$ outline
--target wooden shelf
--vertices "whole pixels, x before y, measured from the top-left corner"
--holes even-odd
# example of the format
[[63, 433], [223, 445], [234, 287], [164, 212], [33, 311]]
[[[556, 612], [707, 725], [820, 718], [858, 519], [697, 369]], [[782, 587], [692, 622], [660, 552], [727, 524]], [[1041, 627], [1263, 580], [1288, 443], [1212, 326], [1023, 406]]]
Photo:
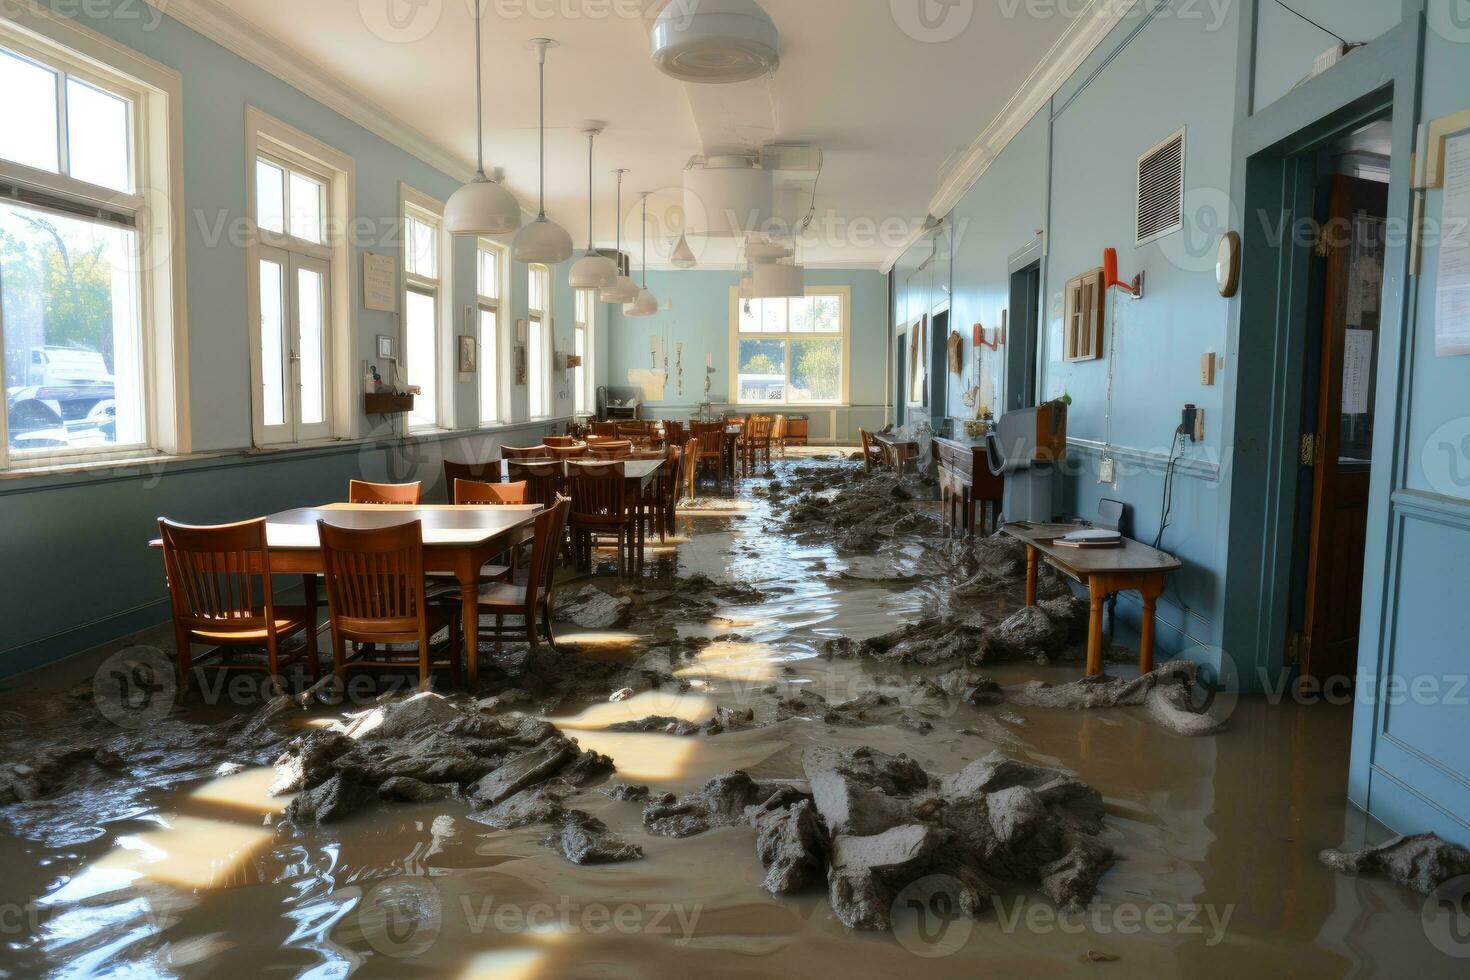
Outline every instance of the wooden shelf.
[[389, 393], [365, 393], [365, 409], [368, 414], [386, 415], [391, 414], [404, 414], [412, 411], [414, 404], [414, 395], [400, 395]]

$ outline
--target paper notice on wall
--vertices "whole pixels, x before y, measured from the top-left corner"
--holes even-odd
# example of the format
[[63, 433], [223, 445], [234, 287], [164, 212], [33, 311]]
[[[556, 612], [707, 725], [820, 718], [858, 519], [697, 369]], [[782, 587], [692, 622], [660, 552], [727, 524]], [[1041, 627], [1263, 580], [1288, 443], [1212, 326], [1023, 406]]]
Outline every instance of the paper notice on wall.
[[667, 380], [666, 372], [660, 370], [636, 368], [628, 371], [628, 380], [630, 385], [641, 389], [641, 400], [645, 402], [662, 401], [664, 397], [664, 391]]
[[1369, 330], [1347, 329], [1344, 338], [1343, 379], [1341, 411], [1345, 416], [1368, 413], [1375, 332]]
[[365, 309], [374, 311], [397, 312], [397, 260], [392, 256], [380, 255], [366, 251], [363, 255], [363, 304]]
[[1436, 309], [1436, 356], [1470, 355], [1470, 132], [1445, 140], [1444, 182]]

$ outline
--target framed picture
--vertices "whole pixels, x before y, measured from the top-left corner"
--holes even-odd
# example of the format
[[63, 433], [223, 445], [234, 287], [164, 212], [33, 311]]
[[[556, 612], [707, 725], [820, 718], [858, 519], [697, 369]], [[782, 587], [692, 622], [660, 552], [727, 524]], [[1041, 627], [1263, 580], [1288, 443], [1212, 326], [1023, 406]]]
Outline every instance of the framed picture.
[[477, 350], [476, 339], [471, 335], [458, 335], [458, 372], [462, 374], [470, 374], [477, 372]]
[[389, 335], [377, 335], [377, 355], [380, 360], [396, 361], [396, 342], [395, 338]]

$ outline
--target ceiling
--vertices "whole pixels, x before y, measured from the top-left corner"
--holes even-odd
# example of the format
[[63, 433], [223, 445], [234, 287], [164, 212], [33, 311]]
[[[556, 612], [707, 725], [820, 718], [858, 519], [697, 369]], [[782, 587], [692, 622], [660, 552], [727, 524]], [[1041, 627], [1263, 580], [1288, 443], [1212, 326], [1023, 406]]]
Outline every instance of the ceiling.
[[[594, 170], [596, 244], [611, 247], [616, 234], [613, 167], [628, 167], [623, 199], [625, 249], [639, 257], [637, 191], [650, 190], [656, 217], [678, 198], [682, 171], [690, 157], [707, 151], [779, 141], [809, 141], [824, 150], [824, 166], [816, 189], [817, 229], [807, 239], [802, 258], [811, 266], [878, 267], [923, 223], [946, 162], [954, 159], [992, 121], [1068, 30], [1071, 20], [1055, 10], [1081, 5], [1045, 5], [1051, 16], [1028, 16], [1026, 5], [962, 0], [759, 0], [780, 30], [782, 65], [773, 78], [731, 86], [687, 86], [658, 72], [649, 59], [648, 28], [666, 2], [697, 4], [698, 0], [487, 0], [484, 27], [486, 160], [532, 212], [537, 198], [536, 62], [529, 38], [555, 38], [547, 66], [546, 212], [570, 230], [579, 248], [586, 239], [587, 145], [579, 124], [591, 118], [607, 122], [597, 146]], [[367, 107], [471, 169], [475, 158], [473, 0], [231, 0], [226, 18], [260, 42], [360, 96]], [[734, 262], [728, 243], [707, 243], [700, 260], [704, 268]], [[912, 18], [915, 3], [941, 18], [933, 29]], [[668, 245], [650, 241], [649, 265], [660, 266]], [[182, 5], [218, 14], [216, 0], [190, 0]], [[921, 40], [932, 29], [950, 40]]]

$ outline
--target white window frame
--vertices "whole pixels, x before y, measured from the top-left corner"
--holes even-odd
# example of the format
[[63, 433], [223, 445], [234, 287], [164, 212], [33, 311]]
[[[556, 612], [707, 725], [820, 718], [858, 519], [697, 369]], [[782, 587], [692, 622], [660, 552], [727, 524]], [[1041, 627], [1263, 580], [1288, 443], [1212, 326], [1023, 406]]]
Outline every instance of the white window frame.
[[[355, 304], [351, 301], [352, 253], [347, 231], [352, 223], [356, 164], [350, 156], [247, 104], [246, 109], [246, 142], [247, 314], [250, 357], [252, 444], [259, 448], [279, 447], [358, 437], [359, 431], [355, 362], [358, 356]], [[268, 257], [284, 263], [291, 278], [302, 265], [326, 270], [323, 378], [325, 421], [311, 425], [297, 424], [293, 407], [284, 424], [267, 426], [264, 419], [259, 263]], [[319, 180], [326, 186], [323, 198], [323, 242], [315, 243], [290, 236], [288, 214], [285, 235], [257, 227], [256, 161], [262, 158]], [[299, 379], [293, 374], [289, 385], [296, 386]]]
[[[399, 367], [401, 383], [408, 383], [407, 300], [410, 291], [434, 296], [435, 302], [435, 379], [434, 422], [426, 424], [411, 424], [407, 414], [402, 417], [406, 432], [448, 431], [455, 425], [455, 373], [457, 353], [454, 326], [452, 277], [453, 241], [444, 223], [444, 202], [404, 183], [400, 183], [400, 206], [399, 229], [403, 241], [400, 250], [400, 306]], [[410, 216], [435, 228], [436, 256], [436, 276], [432, 278], [408, 272], [407, 220]]]
[[[728, 401], [733, 406], [767, 406], [773, 409], [846, 407], [849, 403], [851, 371], [851, 343], [852, 291], [850, 286], [810, 286], [805, 289], [805, 297], [829, 296], [838, 298], [841, 312], [839, 333], [770, 332], [754, 333], [740, 333], [742, 302], [738, 286], [730, 287], [729, 325], [729, 358]], [[790, 345], [792, 341], [818, 339], [841, 339], [841, 371], [838, 400], [832, 401], [792, 401], [784, 398], [780, 401], [740, 401], [739, 352], [741, 339], [752, 339], [781, 341], [787, 344], [785, 363], [785, 392], [790, 393], [792, 364]]]
[[138, 249], [138, 314], [144, 439], [136, 444], [89, 449], [29, 450], [11, 457], [5, 412], [0, 411], [0, 470], [27, 470], [153, 454], [182, 454], [190, 451], [184, 220], [182, 175], [182, 82], [180, 74], [35, 3], [0, 4], [0, 46], [130, 101], [132, 193], [124, 193], [14, 162], [0, 160], [0, 185], [56, 196], [85, 208], [100, 207], [133, 221]]
[[583, 382], [579, 388], [576, 383], [576, 369], [572, 369], [573, 404], [572, 409], [574, 414], [587, 414], [595, 409], [595, 400], [593, 388], [596, 326], [599, 302], [596, 290], [576, 290], [575, 295], [577, 307], [575, 313], [572, 352], [576, 353], [580, 340], [583, 362], [581, 369]]
[[[554, 417], [556, 396], [552, 389], [550, 368], [554, 338], [553, 290], [555, 281], [552, 266], [534, 263], [527, 266], [527, 303], [528, 309], [526, 347], [527, 379], [527, 410], [528, 422]], [[544, 276], [544, 285], [541, 291], [544, 308], [539, 309], [530, 305], [533, 292], [530, 288], [531, 276]], [[537, 332], [541, 338], [542, 356], [539, 363], [533, 363], [531, 356], [531, 332]], [[531, 395], [536, 388], [535, 380], [539, 380], [539, 386], [545, 403], [537, 407], [532, 402]]]
[[[481, 427], [496, 426], [509, 420], [510, 412], [508, 376], [506, 366], [509, 362], [508, 351], [505, 339], [507, 335], [505, 313], [508, 305], [503, 300], [508, 294], [509, 251], [502, 245], [490, 239], [480, 238], [477, 242], [476, 286], [477, 294], [474, 329], [480, 351], [477, 366], [480, 375], [477, 386], [479, 423]], [[480, 272], [481, 253], [493, 254], [496, 258], [495, 295], [489, 295], [481, 290], [482, 283]], [[494, 374], [495, 392], [494, 405], [485, 406], [483, 378], [487, 372]], [[491, 311], [495, 316], [495, 336], [486, 338], [480, 324], [480, 314]]]

